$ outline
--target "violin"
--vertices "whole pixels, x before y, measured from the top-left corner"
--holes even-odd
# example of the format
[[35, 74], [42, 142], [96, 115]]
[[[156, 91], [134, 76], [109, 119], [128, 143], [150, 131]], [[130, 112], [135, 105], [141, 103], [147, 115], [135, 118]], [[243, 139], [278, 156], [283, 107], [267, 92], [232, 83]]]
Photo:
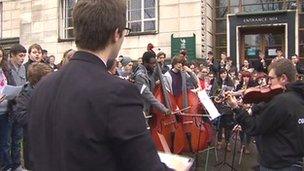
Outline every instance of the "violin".
[[285, 88], [283, 86], [279, 85], [275, 85], [273, 86], [253, 87], [246, 89], [243, 96], [243, 102], [246, 103], [253, 103], [268, 102], [275, 96], [284, 92], [285, 90]]

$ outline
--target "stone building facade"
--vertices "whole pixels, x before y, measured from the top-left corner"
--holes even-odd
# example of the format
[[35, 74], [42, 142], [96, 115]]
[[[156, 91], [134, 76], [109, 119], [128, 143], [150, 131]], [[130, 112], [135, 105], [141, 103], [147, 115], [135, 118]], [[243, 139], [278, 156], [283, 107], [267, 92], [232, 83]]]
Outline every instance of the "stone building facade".
[[[157, 50], [164, 51], [170, 58], [171, 54], [171, 36], [178, 37], [186, 37], [196, 35], [195, 45], [196, 47], [196, 57], [200, 58], [205, 55], [206, 51], [211, 50], [213, 46], [212, 43], [213, 38], [212, 35], [212, 0], [127, 0], [128, 8], [128, 26], [135, 28], [134, 33], [126, 37], [121, 51], [121, 55], [129, 56], [134, 60], [141, 56], [146, 49], [148, 43], [153, 43]], [[59, 62], [64, 51], [71, 48], [76, 49], [73, 39], [71, 20], [71, 12], [76, 0], [0, 0], [2, 21], [1, 22], [1, 38], [0, 42], [7, 50], [14, 43], [18, 42], [27, 47], [34, 43], [38, 43], [51, 54], [56, 56], [56, 61]]]

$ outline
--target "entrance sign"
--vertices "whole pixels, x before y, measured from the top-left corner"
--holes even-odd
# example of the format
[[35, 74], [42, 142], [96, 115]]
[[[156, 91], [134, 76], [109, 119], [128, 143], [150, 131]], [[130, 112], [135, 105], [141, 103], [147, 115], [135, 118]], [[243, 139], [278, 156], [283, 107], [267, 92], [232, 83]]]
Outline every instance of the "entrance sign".
[[[247, 13], [233, 14], [227, 15], [227, 33], [228, 55], [232, 57], [233, 62], [240, 65], [240, 60], [243, 55], [248, 55], [249, 57], [254, 54], [254, 50], [249, 48], [245, 53], [241, 53], [243, 40], [240, 37], [244, 30], [249, 30], [249, 34], [282, 34], [285, 43], [276, 45], [286, 50], [284, 56], [292, 56], [293, 53], [296, 52], [296, 21], [297, 17], [296, 11], [292, 10], [288, 11], [276, 11], [257, 13]], [[267, 46], [271, 49], [265, 52], [270, 56], [275, 56], [276, 54], [274, 51], [275, 47]], [[274, 32], [282, 28], [283, 29], [283, 33]], [[270, 28], [267, 30], [261, 28], [263, 28]], [[241, 66], [237, 66], [238, 68]]]

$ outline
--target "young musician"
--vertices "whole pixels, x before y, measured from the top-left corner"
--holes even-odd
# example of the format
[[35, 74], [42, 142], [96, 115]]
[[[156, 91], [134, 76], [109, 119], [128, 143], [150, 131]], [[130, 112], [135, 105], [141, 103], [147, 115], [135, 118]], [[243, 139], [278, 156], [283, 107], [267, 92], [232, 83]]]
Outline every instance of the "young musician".
[[160, 102], [155, 98], [153, 94], [157, 77], [156, 78], [156, 73], [154, 72], [156, 65], [157, 61], [156, 58], [155, 53], [151, 52], [152, 51], [148, 51], [143, 54], [142, 61], [143, 59], [143, 64], [138, 65], [138, 67], [134, 70], [134, 74], [133, 78], [135, 82], [135, 83], [139, 90], [141, 95], [144, 102], [144, 111], [146, 115], [150, 115], [150, 107], [153, 107], [157, 109], [165, 114], [170, 114], [170, 112], [168, 108], [167, 108]]
[[248, 134], [256, 137], [257, 148], [260, 156], [260, 170], [263, 171], [269, 170], [276, 171], [288, 170], [297, 171], [301, 171], [303, 167], [301, 163], [304, 156], [304, 91], [304, 85], [303, 81], [296, 81], [296, 70], [291, 61], [287, 59], [279, 59], [272, 62], [269, 67], [269, 85], [272, 86], [280, 85], [286, 90], [282, 93], [275, 96], [267, 103], [256, 108], [253, 114], [256, 115], [251, 116], [244, 110], [240, 108], [235, 98], [231, 95], [228, 99], [228, 103], [234, 110], [236, 114], [236, 120], [241, 126], [245, 128]]
[[174, 94], [173, 95], [177, 97], [182, 95], [182, 93], [190, 89], [194, 89], [198, 87], [198, 83], [195, 75], [192, 71], [191, 69], [186, 66], [182, 66], [185, 61], [185, 59], [180, 55], [176, 56], [172, 59], [172, 69], [165, 73], [164, 76], [165, 85], [170, 92]]

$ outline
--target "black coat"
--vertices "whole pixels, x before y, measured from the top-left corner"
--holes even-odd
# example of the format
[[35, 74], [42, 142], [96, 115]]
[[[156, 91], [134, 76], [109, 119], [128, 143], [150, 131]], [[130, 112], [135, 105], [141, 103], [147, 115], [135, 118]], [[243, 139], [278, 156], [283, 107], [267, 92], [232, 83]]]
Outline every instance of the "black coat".
[[275, 96], [270, 102], [262, 104], [258, 104], [253, 111], [254, 117], [250, 117], [246, 111], [239, 109], [235, 109], [236, 115], [236, 121], [244, 128], [249, 135], [256, 136], [256, 143], [258, 151], [260, 155], [260, 164], [265, 167], [274, 169], [278, 169], [288, 167], [301, 161], [304, 156], [304, 112], [304, 82], [298, 81], [287, 86], [286, 92]]
[[107, 73], [105, 64], [95, 55], [85, 52], [75, 52], [73, 59], [59, 71], [52, 74], [41, 80], [35, 88], [29, 107], [29, 133], [34, 162], [34, 171], [99, 171], [103, 170], [107, 171], [116, 170], [164, 170], [166, 166], [161, 163], [151, 138], [149, 132], [146, 128], [145, 119], [143, 115], [143, 107], [138, 89], [133, 84]]

